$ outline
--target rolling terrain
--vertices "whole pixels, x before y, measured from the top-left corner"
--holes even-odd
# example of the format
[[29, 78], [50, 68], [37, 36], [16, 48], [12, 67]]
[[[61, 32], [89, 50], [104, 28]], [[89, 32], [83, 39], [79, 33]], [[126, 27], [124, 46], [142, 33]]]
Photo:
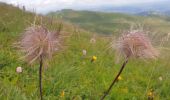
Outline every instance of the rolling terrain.
[[[124, 29], [128, 29], [132, 26], [136, 26], [134, 25], [139, 24], [144, 27], [143, 28], [147, 29], [148, 27], [155, 30], [156, 28], [156, 31], [169, 32], [168, 28], [170, 24], [168, 23], [170, 23], [169, 19], [170, 19], [168, 16], [159, 15], [155, 14], [158, 12], [151, 11], [147, 13], [146, 11], [140, 14], [144, 16], [134, 15], [119, 13], [109, 13], [103, 12], [85, 11], [79, 11], [68, 9], [64, 9], [64, 10], [53, 12], [52, 12], [46, 15], [56, 18], [65, 20], [75, 24], [81, 27], [91, 31], [106, 34], [111, 34], [115, 32], [113, 31], [117, 29], [115, 28]], [[147, 14], [145, 17], [145, 13]]]
[[[33, 24], [41, 24], [47, 27], [49, 30], [56, 31], [61, 23], [63, 24], [63, 28], [61, 35], [63, 38], [63, 49], [56, 53], [49, 65], [43, 69], [43, 95], [45, 100], [99, 100], [103, 93], [108, 87], [120, 68], [122, 62], [116, 63], [115, 49], [107, 49], [110, 47], [110, 43], [119, 36], [123, 30], [129, 30], [134, 23], [134, 29], [137, 29], [136, 24], [142, 25], [144, 29], [149, 30], [148, 35], [153, 39], [153, 43], [160, 52], [160, 55], [157, 60], [153, 60], [131, 59], [121, 75], [122, 79], [116, 83], [106, 100], [147, 100], [149, 91], [153, 90], [154, 96], [154, 100], [169, 100], [170, 86], [170, 61], [169, 63], [170, 55], [170, 45], [169, 38], [165, 41], [162, 42], [163, 39], [168, 37], [170, 23], [168, 18], [152, 17], [144, 17], [124, 14], [116, 13], [100, 13], [96, 12], [64, 10], [56, 13], [52, 13], [47, 16], [37, 15], [33, 13], [24, 11], [11, 5], [0, 3], [0, 79], [0, 96], [1, 100], [39, 100], [38, 81], [38, 64], [30, 66], [21, 59], [20, 59], [22, 55], [19, 50], [13, 44], [19, 41], [25, 28], [30, 26]], [[20, 65], [23, 69], [23, 73], [16, 73], [16, 68]], [[97, 57], [96, 61], [92, 63], [91, 61], [92, 55]], [[86, 56], [83, 56], [82, 51], [87, 50]], [[91, 42], [92, 38], [96, 42]]]

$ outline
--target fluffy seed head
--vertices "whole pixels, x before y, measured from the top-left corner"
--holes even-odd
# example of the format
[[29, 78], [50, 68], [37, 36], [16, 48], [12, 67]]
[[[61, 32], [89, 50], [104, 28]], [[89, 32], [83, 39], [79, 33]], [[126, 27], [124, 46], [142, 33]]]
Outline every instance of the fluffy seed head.
[[21, 49], [25, 54], [25, 56], [24, 56], [26, 60], [27, 61], [31, 64], [35, 61], [40, 60], [40, 57], [44, 58], [42, 59], [47, 59], [51, 58], [54, 52], [59, 49], [59, 41], [58, 34], [54, 32], [50, 32], [45, 28], [41, 26], [33, 26], [31, 27], [30, 27], [26, 29], [22, 38], [20, 42]]
[[154, 49], [149, 39], [144, 33], [145, 32], [137, 31], [132, 31], [128, 32], [121, 37], [119, 39], [116, 46], [117, 47], [117, 51], [121, 54], [122, 54], [127, 58], [131, 57], [142, 58], [156, 58], [158, 55], [157, 51]]

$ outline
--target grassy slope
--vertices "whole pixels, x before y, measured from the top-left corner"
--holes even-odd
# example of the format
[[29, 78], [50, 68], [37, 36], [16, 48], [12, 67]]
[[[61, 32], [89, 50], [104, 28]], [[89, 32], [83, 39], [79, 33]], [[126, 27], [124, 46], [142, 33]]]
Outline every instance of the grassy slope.
[[[61, 17], [62, 15], [62, 18], [73, 23], [75, 23], [75, 24], [80, 26], [88, 30], [95, 32], [101, 33], [110, 34], [115, 31], [116, 27], [125, 28], [127, 28], [130, 21], [132, 20], [136, 20], [136, 18], [132, 16], [128, 16], [123, 14], [120, 14], [116, 13], [118, 14], [101, 13], [97, 12], [83, 11], [66, 10], [61, 10], [63, 11], [56, 13], [52, 13], [48, 15], [53, 15], [57, 17]], [[123, 19], [128, 19], [128, 21], [126, 20]]]
[[[119, 69], [120, 64], [116, 64], [115, 61], [114, 51], [110, 49], [108, 51], [109, 43], [111, 42], [111, 38], [103, 37], [96, 35], [96, 43], [92, 44], [90, 40], [93, 36], [88, 32], [82, 31], [78, 29], [74, 29], [72, 26], [64, 24], [64, 31], [71, 34], [65, 38], [65, 49], [57, 53], [54, 58], [50, 63], [48, 68], [43, 72], [43, 92], [45, 99], [50, 100], [54, 100], [58, 99], [65, 100], [72, 100], [74, 97], [74, 100], [99, 100], [99, 98], [102, 94], [108, 87]], [[20, 10], [11, 6], [6, 5], [2, 4], [4, 5], [0, 5], [0, 10], [2, 10], [0, 20], [3, 24], [2, 30], [0, 30], [0, 87], [0, 96], [1, 100], [33, 100], [38, 99], [38, 95], [39, 95], [37, 86], [38, 84], [38, 65], [33, 66], [29, 66], [19, 59], [21, 54], [13, 47], [13, 43], [17, 41], [21, 35], [20, 33], [24, 30], [25, 27], [30, 26], [29, 22], [33, 23], [34, 14], [23, 12]], [[119, 81], [112, 90], [110, 94], [107, 98], [109, 100], [124, 100], [126, 99], [143, 100], [147, 98], [147, 92], [152, 88], [155, 92], [155, 100], [166, 100], [170, 99], [169, 95], [170, 91], [170, 84], [169, 86], [170, 78], [170, 72], [169, 68], [170, 64], [169, 62], [170, 56], [166, 54], [170, 53], [169, 49], [161, 51], [162, 56], [156, 61], [147, 61], [149, 62], [138, 60], [131, 61], [126, 67], [122, 75], [123, 80]], [[49, 22], [48, 18], [43, 17], [44, 24], [52, 29], [56, 29], [59, 21], [54, 22], [52, 26], [49, 27]], [[23, 73], [19, 74], [16, 73], [15, 70], [17, 66], [21, 66], [24, 68]], [[98, 56], [96, 62], [92, 63], [90, 61], [92, 55]], [[84, 58], [82, 55], [82, 50], [87, 49], [87, 56]], [[63, 97], [60, 96], [63, 90], [65, 92], [65, 96]], [[159, 81], [159, 76], [163, 76], [163, 80]]]
[[[57, 13], [53, 12], [48, 14], [49, 16], [53, 16], [59, 18], [61, 18], [67, 21], [69, 21], [76, 24], [77, 25], [86, 29], [89, 30], [99, 33], [108, 34], [112, 34], [112, 33], [116, 34], [115, 32], [118, 27], [119, 29], [120, 30], [129, 28], [128, 29], [133, 25], [136, 24], [140, 24], [144, 27], [142, 28], [147, 28], [147, 27], [155, 29], [158, 31], [169, 32], [169, 30], [167, 30], [170, 25], [169, 17], [154, 16], [146, 17], [131, 15], [124, 14], [118, 13], [111, 13], [97, 12], [85, 11], [81, 11], [69, 10], [66, 9], [56, 12]], [[158, 28], [160, 29], [157, 29]]]
[[[62, 10], [57, 12], [49, 13], [48, 16], [52, 16], [56, 18], [60, 18], [66, 21], [68, 21], [75, 24], [76, 25], [89, 31], [99, 33], [106, 34], [110, 34], [119, 35], [122, 31], [123, 30], [128, 30], [133, 27], [135, 29], [142, 28], [150, 32], [149, 35], [151, 35], [151, 36], [156, 43], [156, 44], [160, 43], [160, 38], [164, 38], [167, 37], [167, 33], [170, 33], [170, 28], [169, 30], [170, 24], [169, 17], [157, 16], [152, 16], [146, 17], [131, 15], [124, 14], [118, 13], [106, 13], [100, 12], [82, 11], [69, 10], [65, 9], [67, 10]], [[170, 41], [165, 41], [165, 43], [163, 44], [170, 46], [168, 42]]]

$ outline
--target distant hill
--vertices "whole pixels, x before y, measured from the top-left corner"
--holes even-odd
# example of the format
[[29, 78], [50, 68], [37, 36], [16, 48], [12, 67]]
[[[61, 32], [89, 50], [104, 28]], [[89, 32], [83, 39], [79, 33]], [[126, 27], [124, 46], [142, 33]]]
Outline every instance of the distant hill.
[[131, 28], [135, 29], [139, 29], [141, 28], [151, 33], [148, 34], [151, 35], [153, 38], [155, 42], [156, 40], [158, 44], [160, 39], [161, 38], [165, 38], [170, 32], [170, 17], [159, 15], [153, 12], [147, 14], [147, 16], [141, 16], [133, 14], [133, 15], [128, 14], [116, 13], [112, 13], [88, 11], [77, 11], [69, 9], [65, 9], [63, 10], [49, 13], [48, 16], [51, 17], [64, 20], [65, 21], [71, 23], [84, 29], [91, 32], [98, 33], [106, 35], [106, 34], [113, 35], [118, 35], [123, 32], [122, 31], [126, 30], [130, 30]]
[[104, 13], [100, 12], [84, 11], [77, 11], [69, 9], [59, 11], [50, 13], [49, 12], [48, 16], [52, 16], [56, 18], [60, 18], [66, 21], [68, 21], [87, 30], [94, 32], [107, 34], [111, 34], [116, 31], [117, 31], [118, 27], [120, 29], [125, 29], [129, 28], [130, 23], [136, 21], [138, 21], [138, 17], [130, 15], [118, 13]]
[[145, 16], [163, 16], [164, 14], [160, 12], [154, 11], [143, 11], [145, 12], [141, 12], [136, 15]]
[[170, 1], [168, 0], [163, 0], [161, 1], [162, 0], [148, 3], [132, 4], [119, 6], [107, 5], [94, 8], [94, 11], [98, 11], [109, 12], [115, 12], [126, 13], [137, 14], [143, 12], [145, 12], [156, 11], [166, 15], [170, 15], [170, 13], [166, 13], [170, 11], [170, 5], [169, 7]]
[[[144, 28], [156, 29], [158, 31], [162, 31], [167, 32], [168, 29], [166, 29], [170, 26], [169, 21], [170, 18], [162, 15], [161, 13], [153, 12], [146, 12], [140, 13], [136, 15], [134, 14], [129, 15], [131, 14], [113, 13], [96, 12], [92, 11], [77, 11], [69, 9], [65, 9], [63, 10], [49, 13], [48, 16], [58, 18], [63, 20], [68, 21], [85, 29], [94, 32], [106, 34], [110, 34], [115, 33], [119, 30], [130, 29], [131, 26], [135, 24], [139, 24], [143, 25]], [[162, 27], [163, 26], [165, 27]]]
[[170, 11], [161, 12], [159, 11], [142, 11], [144, 12], [137, 13], [134, 15], [145, 16], [162, 16], [169, 17], [170, 15]]

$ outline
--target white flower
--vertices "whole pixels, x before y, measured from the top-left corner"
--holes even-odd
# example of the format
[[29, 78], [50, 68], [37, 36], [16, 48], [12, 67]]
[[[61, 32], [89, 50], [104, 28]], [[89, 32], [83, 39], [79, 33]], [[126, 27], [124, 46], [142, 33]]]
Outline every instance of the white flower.
[[21, 73], [22, 71], [22, 67], [17, 67], [16, 70], [17, 73]]
[[91, 38], [90, 41], [90, 43], [94, 43], [92, 44], [96, 43], [96, 39], [95, 38]]
[[164, 79], [160, 76], [159, 79], [161, 81]]
[[82, 50], [83, 55], [85, 56], [87, 53], [87, 51], [86, 50]]

